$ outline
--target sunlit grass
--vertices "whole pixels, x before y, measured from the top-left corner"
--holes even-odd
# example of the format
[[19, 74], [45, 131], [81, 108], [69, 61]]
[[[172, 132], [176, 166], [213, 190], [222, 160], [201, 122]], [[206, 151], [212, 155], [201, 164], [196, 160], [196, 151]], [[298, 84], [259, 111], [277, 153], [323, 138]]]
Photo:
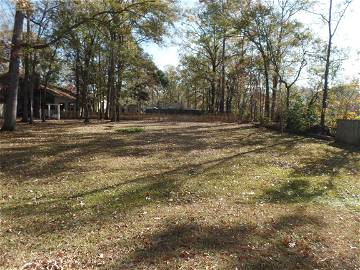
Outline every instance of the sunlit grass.
[[21, 125], [15, 135], [7, 134], [0, 138], [0, 208], [0, 269], [20, 268], [25, 262], [61, 259], [64, 267], [70, 269], [86, 268], [125, 269], [147, 268], [151, 265], [159, 269], [182, 268], [259, 269], [285, 269], [295, 260], [302, 269], [324, 268], [329, 269], [347, 268], [353, 269], [358, 266], [356, 237], [359, 226], [360, 171], [360, 152], [356, 149], [348, 149], [313, 139], [284, 135], [248, 126], [217, 123], [140, 123], [146, 131], [133, 136], [121, 136], [122, 130], [131, 130], [140, 124], [135, 122], [126, 122], [109, 126], [102, 124], [85, 125], [70, 121], [66, 126], [47, 124], [32, 127]]

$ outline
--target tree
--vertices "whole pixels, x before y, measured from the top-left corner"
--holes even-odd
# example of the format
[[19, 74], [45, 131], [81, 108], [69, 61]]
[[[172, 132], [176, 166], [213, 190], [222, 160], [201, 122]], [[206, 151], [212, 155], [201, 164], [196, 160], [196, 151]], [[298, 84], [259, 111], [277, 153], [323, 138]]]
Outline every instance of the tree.
[[329, 89], [329, 95], [328, 118], [328, 122], [331, 128], [336, 126], [336, 120], [341, 119], [354, 119], [359, 116], [360, 112], [360, 91], [359, 93], [360, 86], [359, 81], [355, 80], [349, 83], [340, 83]]
[[12, 44], [10, 56], [9, 71], [9, 84], [6, 90], [5, 108], [4, 117], [4, 121], [1, 131], [11, 131], [15, 130], [16, 126], [17, 106], [17, 101], [19, 80], [18, 79], [20, 64], [21, 38], [22, 31], [23, 27], [24, 15], [24, 10], [28, 7], [27, 2], [23, 1], [19, 1], [16, 6], [16, 9], [14, 21], [14, 27], [12, 39]]
[[[42, 50], [62, 43], [57, 53], [63, 57], [67, 54], [66, 50], [70, 47], [65, 44], [64, 40], [76, 40], [70, 45], [74, 47], [76, 63], [75, 67], [77, 90], [81, 89], [82, 104], [85, 118], [87, 122], [90, 109], [95, 109], [94, 100], [97, 95], [94, 91], [98, 92], [97, 85], [89, 75], [89, 69], [94, 70], [94, 59], [99, 47], [103, 50], [114, 47], [113, 44], [123, 40], [136, 40], [136, 43], [151, 39], [157, 42], [161, 42], [163, 36], [176, 17], [176, 7], [171, 0], [163, 0], [123, 1], [107, 0], [100, 2], [66, 1], [58, 0], [52, 1], [51, 5], [47, 4], [47, 8], [42, 9], [43, 16], [37, 18], [26, 16], [31, 23], [38, 26], [38, 29], [50, 29], [44, 37], [35, 40], [21, 39], [22, 28], [24, 17], [24, 10], [31, 5], [26, 0], [18, 2], [15, 20], [9, 77], [11, 82], [8, 88], [7, 103], [3, 130], [14, 130], [16, 125], [17, 97], [18, 76], [20, 63], [18, 57], [23, 48], [29, 49]], [[121, 49], [115, 48], [113, 61], [116, 73], [116, 80], [112, 79], [110, 84], [111, 90], [112, 119], [119, 108], [118, 96], [121, 86], [122, 59], [118, 57]], [[34, 72], [38, 64], [38, 55], [34, 51], [31, 65], [26, 65], [32, 68], [32, 73], [29, 85], [33, 84]], [[50, 1], [36, 1], [34, 5], [37, 12], [41, 5]], [[76, 37], [77, 32], [81, 33], [80, 37]], [[90, 93], [92, 100], [88, 100]], [[32, 112], [32, 105], [29, 110]], [[32, 113], [29, 118], [32, 119]]]
[[273, 28], [271, 22], [272, 8], [266, 6], [259, 2], [255, 4], [248, 3], [244, 8], [244, 10], [239, 19], [236, 23], [236, 29], [239, 31], [244, 33], [247, 38], [251, 41], [259, 52], [262, 59], [263, 70], [264, 74], [266, 95], [265, 96], [265, 117], [270, 119], [270, 82], [271, 54], [268, 41], [270, 36], [272, 35]]
[[333, 39], [342, 20], [348, 8], [352, 1], [353, 0], [345, 0], [341, 8], [336, 12], [338, 16], [334, 17], [333, 0], [329, 0], [328, 13], [327, 15], [319, 14], [322, 20], [327, 24], [328, 36], [327, 42], [325, 62], [324, 81], [323, 92], [322, 105], [320, 126], [325, 132], [326, 120], [326, 112], [328, 105], [329, 76], [331, 61], [333, 43]]
[[185, 49], [191, 54], [196, 54], [199, 61], [191, 59], [201, 65], [202, 74], [204, 79], [208, 81], [209, 85], [207, 93], [207, 108], [209, 112], [215, 112], [218, 108], [221, 100], [220, 77], [219, 67], [221, 66], [221, 53], [223, 37], [223, 33], [222, 28], [217, 17], [221, 11], [221, 7], [217, 2], [207, 1], [203, 1], [203, 2], [190, 18], [195, 22], [190, 27], [190, 28], [187, 32], [187, 38], [190, 42], [185, 43]]

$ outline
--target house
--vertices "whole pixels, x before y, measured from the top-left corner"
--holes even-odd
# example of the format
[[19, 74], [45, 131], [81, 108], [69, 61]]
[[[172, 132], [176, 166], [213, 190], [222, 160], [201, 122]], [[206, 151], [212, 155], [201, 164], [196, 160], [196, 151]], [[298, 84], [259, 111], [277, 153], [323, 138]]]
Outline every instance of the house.
[[[39, 84], [39, 79], [37, 76], [33, 92], [33, 110], [35, 118], [41, 118], [41, 107], [45, 111], [47, 118], [51, 118], [60, 119], [60, 115], [66, 112], [75, 112], [76, 96], [75, 91], [73, 87], [69, 87], [68, 89], [50, 84], [46, 86]], [[6, 89], [8, 86], [9, 77], [7, 73], [0, 76], [0, 117], [4, 117], [5, 101]], [[23, 113], [24, 107], [24, 96], [25, 92], [24, 89], [23, 76], [21, 73], [19, 80], [18, 100], [17, 113], [18, 116], [21, 117]]]
[[[51, 118], [60, 119], [60, 114], [66, 113], [75, 112], [76, 106], [76, 93], [71, 89], [62, 88], [54, 85], [48, 85], [45, 89], [45, 85], [41, 85], [37, 91], [34, 91], [34, 110], [37, 109], [40, 115], [34, 116], [40, 118], [41, 114], [40, 109], [40, 101], [43, 107], [45, 106], [47, 117]], [[41, 96], [43, 100], [41, 102]]]

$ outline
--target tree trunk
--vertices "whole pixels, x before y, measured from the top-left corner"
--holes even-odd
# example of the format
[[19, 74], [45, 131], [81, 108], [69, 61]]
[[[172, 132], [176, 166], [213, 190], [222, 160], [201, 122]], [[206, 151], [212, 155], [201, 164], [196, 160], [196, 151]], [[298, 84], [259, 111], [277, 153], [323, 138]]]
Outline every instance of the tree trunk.
[[123, 80], [122, 78], [123, 66], [120, 62], [118, 65], [118, 80], [116, 86], [117, 87], [116, 94], [116, 110], [117, 112], [116, 117], [116, 121], [120, 121], [120, 108], [119, 97], [121, 92]]
[[87, 87], [88, 89], [88, 84], [86, 76], [88, 75], [84, 74], [84, 80], [82, 92], [82, 100], [83, 112], [84, 122], [87, 123], [89, 122], [89, 109]]
[[[22, 85], [22, 95], [23, 99], [22, 114], [22, 122], [26, 122], [26, 124], [29, 120], [29, 94], [31, 85], [30, 78], [30, 54], [28, 50], [26, 50], [24, 60], [24, 67], [25, 71], [24, 78]], [[26, 36], [26, 40], [29, 44], [30, 40], [29, 41], [30, 33], [30, 21], [28, 17], [26, 21], [27, 29]]]
[[269, 66], [268, 61], [264, 60], [264, 66], [265, 84], [265, 89], [266, 93], [265, 98], [265, 117], [269, 118], [270, 116], [270, 92], [269, 75]]
[[212, 114], [215, 110], [215, 101], [216, 89], [216, 85], [215, 81], [212, 81], [211, 85], [210, 100], [209, 106], [209, 110]]
[[29, 110], [28, 105], [29, 107], [29, 90], [30, 86], [29, 71], [29, 55], [27, 55], [25, 56], [24, 65], [25, 71], [24, 78], [20, 84], [19, 82], [19, 89], [21, 89], [22, 103], [22, 122], [27, 123], [29, 119], [29, 113], [28, 115]]
[[89, 99], [88, 95], [89, 77], [90, 62], [92, 55], [92, 44], [90, 44], [85, 56], [84, 63], [84, 67], [82, 71], [82, 83], [83, 81], [82, 90], [82, 101], [83, 111], [84, 123], [88, 123], [89, 121]]
[[98, 87], [98, 91], [99, 91], [98, 95], [99, 99], [98, 100], [99, 118], [101, 121], [103, 118], [103, 105], [102, 107], [103, 102], [102, 85], [102, 79], [101, 58], [101, 49], [99, 49], [98, 62], [98, 75], [100, 75], [100, 77], [98, 79], [99, 82]]
[[109, 101], [110, 105], [109, 110], [110, 119], [112, 122], [116, 120], [116, 111], [115, 96], [114, 77], [115, 67], [114, 54], [114, 50], [112, 47], [110, 54], [110, 59], [108, 74], [108, 83]]
[[209, 104], [209, 110], [212, 114], [214, 112], [215, 108], [215, 104], [216, 86], [216, 63], [213, 63], [212, 66], [212, 73], [213, 77], [211, 81], [211, 88]]
[[80, 116], [80, 108], [79, 104], [80, 96], [80, 68], [79, 70], [80, 62], [80, 58], [79, 51], [77, 48], [76, 52], [75, 69], [75, 77], [76, 95], [76, 101], [75, 105], [76, 117], [79, 118]]
[[107, 92], [106, 101], [106, 108], [104, 118], [106, 120], [110, 119], [109, 118], [110, 102], [111, 88], [108, 82]]
[[8, 131], [12, 131], [16, 129], [17, 104], [18, 88], [19, 69], [20, 63], [19, 55], [21, 48], [21, 37], [24, 19], [24, 15], [20, 7], [18, 3], [16, 10], [13, 33], [9, 69], [9, 86], [6, 93], [5, 107], [4, 118], [4, 122], [1, 130]]
[[228, 88], [226, 102], [226, 112], [231, 113], [232, 111], [232, 102], [234, 93], [234, 89], [235, 85], [234, 85], [236, 81], [235, 80], [231, 80], [227, 87]]
[[[42, 122], [45, 122], [46, 121], [45, 108], [47, 100], [46, 99], [46, 90], [48, 83], [48, 76], [45, 77], [44, 87], [42, 93], [43, 91], [43, 105], [40, 103], [42, 113], [41, 114], [42, 118]], [[42, 94], [40, 91], [40, 95]], [[50, 112], [48, 112], [49, 114], [50, 116]]]
[[36, 52], [34, 52], [34, 57], [32, 63], [32, 73], [29, 85], [29, 103], [30, 107], [29, 122], [31, 124], [33, 124], [34, 112], [34, 88], [36, 73], [36, 65], [37, 59]]
[[328, 99], [328, 83], [329, 79], [330, 61], [332, 45], [332, 39], [333, 35], [332, 30], [332, 22], [331, 24], [332, 18], [332, 5], [333, 1], [331, 0], [330, 0], [328, 24], [328, 35], [329, 33], [328, 39], [328, 43], [326, 55], [326, 61], [324, 79], [323, 99], [322, 100], [321, 120], [320, 125], [323, 131], [325, 131], [326, 121], [326, 114]]
[[275, 75], [273, 75], [272, 99], [271, 114], [271, 118], [274, 122], [275, 119], [276, 107], [277, 96], [278, 82], [278, 77], [275, 73]]
[[224, 112], [225, 94], [225, 87], [226, 89], [225, 82], [226, 82], [225, 77], [225, 53], [226, 43], [225, 30], [223, 31], [222, 46], [222, 54], [221, 59], [222, 57], [221, 75], [221, 90], [220, 99], [219, 110], [222, 114]]
[[101, 108], [101, 120], [105, 119], [104, 118], [105, 110], [105, 99], [103, 90], [101, 93], [101, 106], [100, 104]]
[[87, 123], [89, 122], [89, 109], [88, 90], [88, 71], [89, 65], [87, 64], [85, 64], [85, 68], [86, 70], [83, 74], [83, 83], [82, 100], [83, 112], [84, 122]]
[[288, 112], [290, 107], [290, 87], [288, 87], [285, 83], [286, 91], [286, 112]]
[[263, 84], [260, 72], [258, 74], [259, 95], [259, 117], [261, 120], [264, 116], [264, 108], [263, 91]]

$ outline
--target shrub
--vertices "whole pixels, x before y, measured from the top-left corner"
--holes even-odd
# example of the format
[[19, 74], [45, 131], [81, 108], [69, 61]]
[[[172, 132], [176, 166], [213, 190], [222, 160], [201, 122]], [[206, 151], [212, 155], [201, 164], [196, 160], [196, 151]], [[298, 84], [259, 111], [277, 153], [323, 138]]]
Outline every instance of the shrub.
[[301, 97], [297, 96], [289, 109], [287, 117], [287, 128], [291, 131], [296, 132], [300, 132], [300, 133], [304, 132], [314, 125], [317, 121], [316, 109], [315, 106], [307, 106]]

